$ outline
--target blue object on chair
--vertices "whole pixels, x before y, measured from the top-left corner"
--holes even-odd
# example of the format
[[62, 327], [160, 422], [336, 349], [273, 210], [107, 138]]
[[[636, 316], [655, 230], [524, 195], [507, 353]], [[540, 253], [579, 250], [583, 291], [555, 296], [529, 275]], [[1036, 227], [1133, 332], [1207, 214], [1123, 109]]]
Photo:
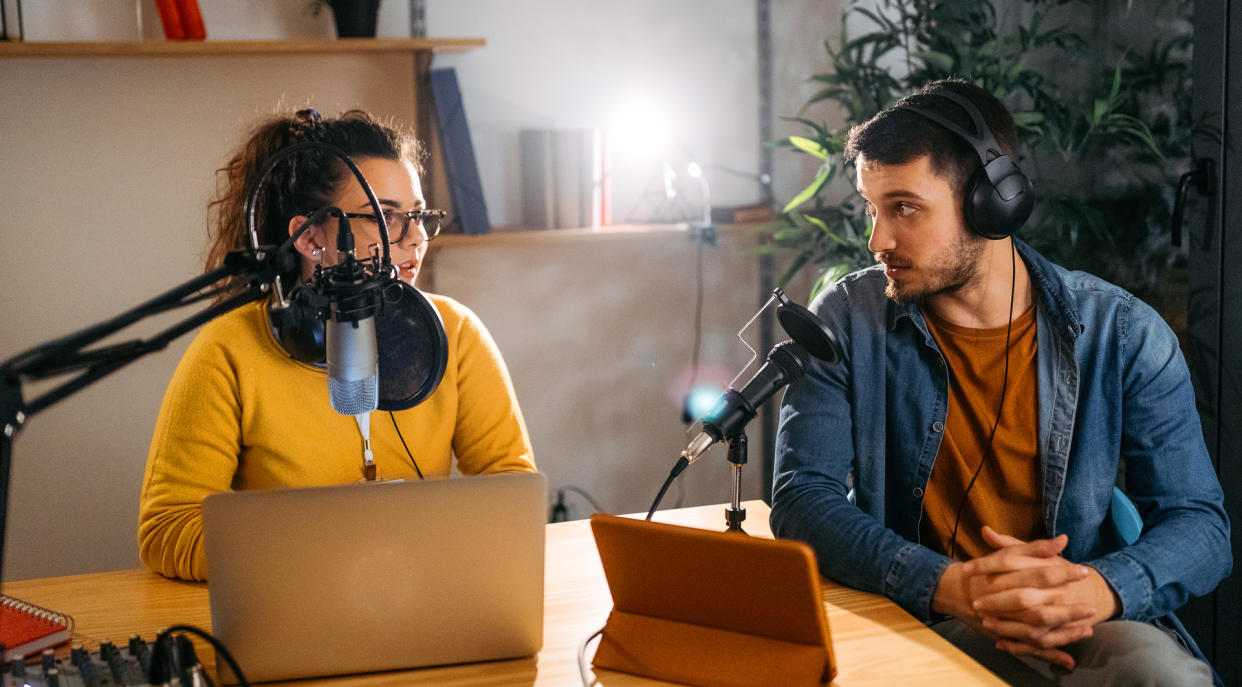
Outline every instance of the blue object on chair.
[[1127, 545], [1132, 545], [1139, 539], [1143, 526], [1143, 522], [1136, 508], [1131, 501], [1116, 485], [1113, 489], [1110, 504], [1110, 514], [1113, 521], [1114, 527], [1119, 539]]

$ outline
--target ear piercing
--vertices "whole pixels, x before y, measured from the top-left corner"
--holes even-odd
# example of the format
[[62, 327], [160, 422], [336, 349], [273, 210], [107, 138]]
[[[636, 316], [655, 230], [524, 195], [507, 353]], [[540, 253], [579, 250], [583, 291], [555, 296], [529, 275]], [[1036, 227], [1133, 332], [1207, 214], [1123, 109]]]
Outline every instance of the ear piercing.
[[322, 260], [323, 254], [325, 249], [321, 246], [316, 245], [311, 252], [311, 257], [317, 260]]

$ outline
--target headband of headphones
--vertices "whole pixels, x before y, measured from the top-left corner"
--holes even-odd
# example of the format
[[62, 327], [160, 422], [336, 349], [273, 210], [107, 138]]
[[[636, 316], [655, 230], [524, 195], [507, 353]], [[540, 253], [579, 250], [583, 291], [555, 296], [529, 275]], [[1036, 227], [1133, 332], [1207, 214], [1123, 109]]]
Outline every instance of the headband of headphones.
[[959, 105], [970, 117], [976, 133], [970, 133], [939, 113], [916, 105], [902, 103], [897, 109], [907, 110], [928, 119], [957, 136], [973, 148], [983, 168], [967, 182], [964, 197], [964, 213], [967, 224], [975, 233], [990, 239], [1000, 239], [1010, 236], [1029, 218], [1034, 202], [1032, 184], [1000, 146], [977, 107], [965, 96], [945, 89], [925, 94], [946, 99]]

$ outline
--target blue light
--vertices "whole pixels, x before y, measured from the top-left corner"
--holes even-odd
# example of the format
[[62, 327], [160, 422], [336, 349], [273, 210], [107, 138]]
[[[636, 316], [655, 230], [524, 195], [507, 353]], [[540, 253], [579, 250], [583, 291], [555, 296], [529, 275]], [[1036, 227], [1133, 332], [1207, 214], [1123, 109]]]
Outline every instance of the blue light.
[[687, 406], [693, 418], [700, 419], [712, 409], [725, 391], [719, 386], [704, 384], [699, 384], [692, 389], [687, 400]]

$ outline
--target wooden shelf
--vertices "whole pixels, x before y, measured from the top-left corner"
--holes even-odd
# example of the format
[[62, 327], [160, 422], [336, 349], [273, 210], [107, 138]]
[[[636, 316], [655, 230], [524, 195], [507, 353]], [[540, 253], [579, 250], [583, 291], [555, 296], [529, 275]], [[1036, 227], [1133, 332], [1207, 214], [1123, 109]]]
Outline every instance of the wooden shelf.
[[595, 228], [531, 229], [509, 226], [495, 227], [492, 233], [471, 235], [456, 233], [443, 233], [431, 244], [433, 249], [437, 247], [446, 248], [473, 247], [533, 242], [558, 242], [588, 240], [605, 240], [626, 237], [663, 235], [688, 232], [688, 225], [683, 223], [663, 225], [612, 225]]
[[229, 41], [225, 40], [185, 41], [154, 40], [146, 41], [109, 41], [53, 42], [44, 41], [0, 42], [0, 58], [158, 57], [163, 56], [204, 56], [342, 54], [388, 52], [421, 52], [454, 53], [465, 52], [486, 45], [483, 38], [342, 38], [338, 39], [305, 39]]
[[[628, 239], [647, 237], [657, 237], [681, 234], [689, 237], [692, 232], [690, 225], [683, 223], [654, 225], [610, 225], [597, 228], [527, 229], [509, 226], [496, 227], [492, 233], [472, 235], [453, 233], [440, 234], [431, 245], [432, 251], [438, 248], [451, 249], [529, 243], [547, 243]], [[762, 231], [766, 223], [748, 223], [744, 224], [723, 224], [714, 226], [719, 234], [730, 235], [737, 233]]]

